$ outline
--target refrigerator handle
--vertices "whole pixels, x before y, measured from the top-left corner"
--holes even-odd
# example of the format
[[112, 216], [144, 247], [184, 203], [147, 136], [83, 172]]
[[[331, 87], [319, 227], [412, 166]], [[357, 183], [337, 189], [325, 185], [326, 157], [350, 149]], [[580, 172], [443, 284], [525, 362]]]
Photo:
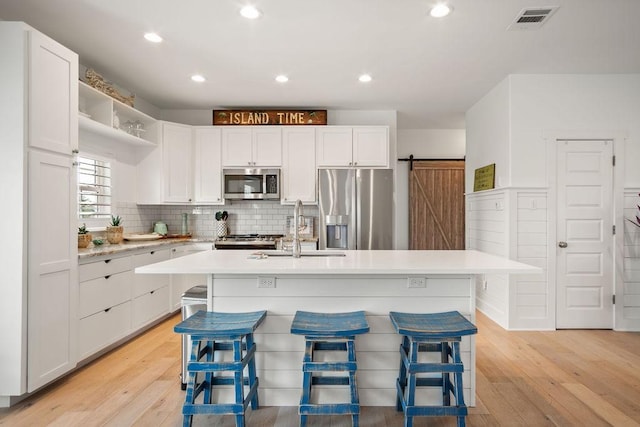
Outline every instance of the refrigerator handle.
[[362, 231], [361, 226], [362, 222], [361, 213], [362, 209], [361, 196], [360, 191], [361, 193], [362, 178], [359, 170], [355, 170], [355, 186], [354, 190], [355, 198], [355, 206], [356, 228], [356, 245], [355, 249], [362, 249]]

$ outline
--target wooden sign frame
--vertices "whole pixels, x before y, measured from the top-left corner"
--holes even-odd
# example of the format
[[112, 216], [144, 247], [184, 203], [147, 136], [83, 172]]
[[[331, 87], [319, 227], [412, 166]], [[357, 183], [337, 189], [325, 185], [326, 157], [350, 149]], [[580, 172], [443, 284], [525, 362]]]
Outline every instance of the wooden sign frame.
[[495, 188], [495, 163], [479, 168], [475, 169], [474, 178], [474, 192], [479, 191], [487, 190]]
[[257, 125], [259, 126], [270, 125], [327, 125], [327, 110], [255, 110], [245, 109], [243, 110], [213, 110], [213, 125], [220, 126]]

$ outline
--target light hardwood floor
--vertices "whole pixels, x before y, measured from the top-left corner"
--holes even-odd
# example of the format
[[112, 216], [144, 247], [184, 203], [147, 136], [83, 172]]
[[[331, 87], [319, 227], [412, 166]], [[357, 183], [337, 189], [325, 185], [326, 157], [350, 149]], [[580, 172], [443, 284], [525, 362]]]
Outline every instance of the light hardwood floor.
[[[609, 426], [640, 426], [640, 333], [628, 333], [599, 330], [572, 330], [548, 332], [507, 332], [478, 312], [477, 361], [477, 406], [469, 409], [468, 426]], [[183, 394], [178, 384], [180, 336], [172, 332], [173, 325], [180, 320], [174, 316], [130, 342], [116, 349], [9, 409], [0, 409], [0, 426], [180, 426], [182, 421], [181, 410]], [[296, 407], [263, 407], [257, 411], [248, 410], [247, 426], [296, 426], [298, 421]], [[360, 426], [401, 426], [404, 418], [391, 407], [363, 407]], [[193, 426], [234, 426], [234, 419], [229, 416], [195, 416]], [[310, 426], [350, 426], [350, 417], [310, 417]], [[455, 426], [454, 418], [415, 418], [415, 426]]]

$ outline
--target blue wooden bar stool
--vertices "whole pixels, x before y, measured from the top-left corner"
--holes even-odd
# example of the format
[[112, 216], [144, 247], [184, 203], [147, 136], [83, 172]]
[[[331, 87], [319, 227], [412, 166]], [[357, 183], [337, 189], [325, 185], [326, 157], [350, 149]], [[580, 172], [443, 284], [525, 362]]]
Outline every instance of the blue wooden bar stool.
[[[356, 361], [355, 340], [356, 335], [367, 333], [369, 328], [364, 311], [341, 313], [317, 313], [301, 311], [297, 311], [291, 326], [291, 334], [305, 335], [305, 352], [303, 360], [303, 383], [299, 409], [301, 427], [306, 425], [308, 415], [328, 415], [335, 414], [352, 416], [353, 427], [358, 427], [360, 409], [356, 378], [357, 365]], [[313, 385], [349, 385], [350, 403], [311, 403], [311, 391]], [[314, 360], [314, 351], [346, 351], [346, 361], [331, 362]], [[339, 374], [327, 374], [327, 372], [343, 373]]]
[[[253, 333], [266, 317], [266, 311], [243, 313], [227, 313], [199, 311], [176, 325], [173, 330], [178, 333], [191, 335], [192, 345], [190, 359], [187, 365], [188, 379], [185, 400], [183, 407], [183, 426], [191, 426], [193, 415], [206, 414], [234, 414], [236, 419], [236, 427], [244, 426], [244, 416], [246, 408], [250, 403], [253, 410], [258, 409], [258, 378], [256, 374], [255, 359], [256, 346], [253, 339]], [[213, 389], [215, 385], [234, 385], [235, 403], [212, 403]], [[233, 352], [233, 361], [222, 361], [222, 351]], [[203, 395], [201, 403], [196, 403], [196, 397]], [[249, 388], [245, 398], [244, 386]], [[233, 375], [222, 375], [230, 371]], [[247, 375], [243, 373], [247, 367]]]
[[[412, 427], [414, 416], [457, 416], [457, 426], [464, 426], [467, 408], [464, 402], [462, 374], [464, 369], [460, 353], [460, 337], [477, 333], [477, 327], [456, 311], [442, 313], [422, 314], [390, 312], [390, 318], [397, 332], [402, 335], [402, 342], [400, 346], [400, 367], [397, 382], [397, 410], [404, 412], [405, 427]], [[437, 387], [441, 389], [442, 405], [416, 405], [416, 387]], [[419, 361], [419, 352], [437, 352], [440, 356], [440, 362]], [[455, 399], [452, 403], [451, 394]], [[434, 373], [439, 376], [428, 375]], [[453, 373], [453, 382], [450, 380]]]

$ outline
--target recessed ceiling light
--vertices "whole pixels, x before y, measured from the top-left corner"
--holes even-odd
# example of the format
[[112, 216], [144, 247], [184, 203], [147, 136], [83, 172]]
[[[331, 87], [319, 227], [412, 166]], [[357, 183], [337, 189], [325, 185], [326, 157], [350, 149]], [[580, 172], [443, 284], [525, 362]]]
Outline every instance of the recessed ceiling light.
[[430, 14], [432, 17], [439, 18], [447, 16], [452, 11], [451, 7], [445, 4], [441, 3], [442, 4], [438, 4], [431, 9]]
[[254, 19], [258, 18], [261, 14], [261, 13], [258, 9], [253, 6], [244, 6], [240, 11], [241, 16], [242, 16], [248, 19]]
[[191, 78], [194, 82], [198, 82], [200, 83], [206, 81], [206, 79], [204, 76], [196, 74], [197, 75], [192, 75]]
[[287, 76], [285, 75], [280, 75], [276, 76], [275, 80], [280, 83], [285, 83], [289, 80]]
[[162, 37], [155, 33], [150, 32], [144, 34], [144, 38], [149, 41], [155, 43], [159, 43], [163, 41]]
[[360, 76], [359, 77], [359, 81], [362, 82], [367, 83], [372, 81], [372, 77], [368, 74], [364, 74]]

